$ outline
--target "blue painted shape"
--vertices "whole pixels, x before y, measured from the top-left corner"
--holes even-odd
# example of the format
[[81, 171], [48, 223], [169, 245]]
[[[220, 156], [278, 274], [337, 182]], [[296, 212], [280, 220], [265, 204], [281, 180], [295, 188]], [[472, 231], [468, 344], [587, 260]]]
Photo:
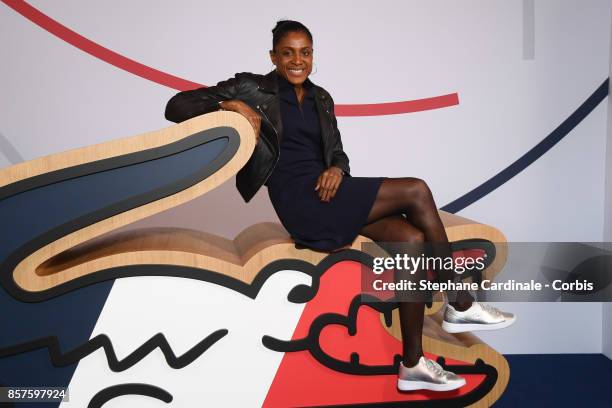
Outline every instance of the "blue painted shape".
[[[208, 168], [228, 147], [229, 138], [221, 137], [175, 154], [152, 160], [58, 182], [23, 192], [0, 201], [0, 262], [21, 245], [59, 226], [68, 225], [77, 218], [114, 206], [123, 201], [164, 188], [172, 187], [188, 180], [199, 182], [193, 176]], [[42, 302], [34, 303], [20, 302], [9, 295], [4, 289], [0, 289], [0, 348], [51, 335], [58, 336], [62, 353], [66, 352], [88, 340], [114, 282], [108, 281], [88, 286]], [[77, 365], [53, 367], [46, 348], [10, 357], [0, 358], [0, 381], [7, 386], [31, 386], [40, 385], [57, 386], [68, 385]], [[58, 405], [37, 403], [37, 407]], [[151, 200], [156, 200], [164, 196], [156, 196]]]
[[[65, 352], [88, 340], [92, 332], [113, 284], [113, 280], [92, 285], [40, 303], [26, 303], [18, 301], [8, 295], [4, 290], [0, 289], [0, 329], [0, 348], [47, 335], [57, 335], [61, 343], [61, 351]], [[0, 381], [7, 386], [68, 386], [76, 368], [77, 364], [60, 367], [53, 366], [50, 360], [48, 350], [44, 348], [10, 357], [0, 358]], [[18, 403], [14, 407], [29, 408], [57, 407], [60, 403]]]
[[499, 400], [495, 403], [495, 407], [543, 407], [559, 408], [564, 407], [608, 407], [612, 406], [610, 398], [610, 375], [612, 371], [612, 361], [602, 354], [559, 354], [533, 355], [506, 355], [510, 368], [510, 380], [506, 390]]
[[66, 180], [23, 192], [7, 198], [0, 203], [0, 263], [4, 261], [9, 254], [25, 243], [57, 227], [69, 223], [78, 218], [107, 207], [111, 207], [124, 200], [170, 185], [186, 178], [205, 167], [222, 153], [228, 143], [228, 138], [219, 138], [176, 154], [140, 163]]

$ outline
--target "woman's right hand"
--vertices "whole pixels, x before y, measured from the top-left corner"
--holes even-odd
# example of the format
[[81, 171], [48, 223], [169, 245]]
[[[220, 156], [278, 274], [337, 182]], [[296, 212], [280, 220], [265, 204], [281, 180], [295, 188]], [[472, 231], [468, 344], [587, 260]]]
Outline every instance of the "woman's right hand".
[[259, 135], [261, 123], [261, 119], [260, 115], [250, 108], [247, 104], [240, 100], [235, 99], [221, 102], [220, 105], [222, 109], [236, 112], [244, 116], [251, 124], [255, 133], [256, 143], [260, 142], [259, 141]]

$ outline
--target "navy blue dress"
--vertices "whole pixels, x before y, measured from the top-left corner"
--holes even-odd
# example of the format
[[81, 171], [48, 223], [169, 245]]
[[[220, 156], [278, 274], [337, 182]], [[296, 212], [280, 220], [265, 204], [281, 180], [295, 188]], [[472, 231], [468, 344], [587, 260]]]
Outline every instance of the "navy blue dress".
[[300, 107], [293, 85], [283, 78], [278, 76], [281, 115], [283, 130], [281, 139], [279, 160], [266, 184], [271, 202], [281, 222], [296, 243], [317, 250], [332, 251], [352, 243], [365, 224], [381, 183], [384, 177], [358, 177], [344, 176], [334, 197], [328, 202], [321, 201], [315, 188], [317, 179], [325, 169], [319, 118], [315, 104], [313, 87], [305, 85], [306, 93]]

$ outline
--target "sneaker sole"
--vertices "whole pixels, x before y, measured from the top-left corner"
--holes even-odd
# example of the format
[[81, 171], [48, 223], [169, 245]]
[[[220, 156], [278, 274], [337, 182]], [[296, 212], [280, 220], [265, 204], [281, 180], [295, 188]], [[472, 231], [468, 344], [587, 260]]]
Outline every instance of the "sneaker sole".
[[502, 322], [493, 324], [478, 324], [456, 323], [452, 323], [443, 321], [442, 325], [442, 329], [449, 333], [456, 333], [478, 331], [482, 331], [497, 330], [505, 328], [513, 324], [517, 320], [515, 315], [512, 319], [506, 320]]
[[445, 391], [449, 391], [457, 389], [465, 385], [466, 383], [465, 379], [456, 382], [443, 384], [427, 383], [429, 382], [404, 380], [398, 379], [398, 383], [397, 388], [401, 391], [405, 391], [428, 390], [441, 392]]

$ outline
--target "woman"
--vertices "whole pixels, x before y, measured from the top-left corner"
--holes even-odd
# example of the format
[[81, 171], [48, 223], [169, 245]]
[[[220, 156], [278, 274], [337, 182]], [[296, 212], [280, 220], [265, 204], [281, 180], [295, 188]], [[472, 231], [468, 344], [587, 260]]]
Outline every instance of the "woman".
[[[247, 203], [262, 185], [267, 186], [269, 196], [279, 218], [297, 244], [317, 250], [334, 251], [351, 244], [359, 233], [379, 242], [408, 242], [417, 247], [427, 242], [443, 244], [450, 251], [446, 234], [430, 191], [424, 181], [415, 178], [351, 177], [348, 156], [344, 153], [334, 112], [334, 104], [331, 95], [308, 79], [313, 66], [313, 40], [310, 31], [298, 21], [283, 20], [273, 30], [273, 46], [269, 56], [276, 69], [264, 76], [246, 72], [213, 86], [179, 93], [169, 101], [166, 110], [166, 119], [177, 122], [220, 109], [235, 111], [247, 118], [254, 128], [257, 142], [253, 155], [237, 175], [237, 188]], [[421, 343], [424, 309], [423, 301], [399, 302], [400, 322], [403, 340], [403, 359], [400, 365], [398, 384], [400, 390], [428, 389], [438, 391], [453, 390], [465, 384], [464, 379], [442, 368], [435, 362], [424, 357]], [[515, 321], [513, 316], [474, 301], [468, 292], [457, 292], [456, 300], [448, 305], [443, 326], [447, 331], [487, 330], [505, 327]], [[440, 271], [438, 278], [445, 281], [452, 280], [453, 273]]]

